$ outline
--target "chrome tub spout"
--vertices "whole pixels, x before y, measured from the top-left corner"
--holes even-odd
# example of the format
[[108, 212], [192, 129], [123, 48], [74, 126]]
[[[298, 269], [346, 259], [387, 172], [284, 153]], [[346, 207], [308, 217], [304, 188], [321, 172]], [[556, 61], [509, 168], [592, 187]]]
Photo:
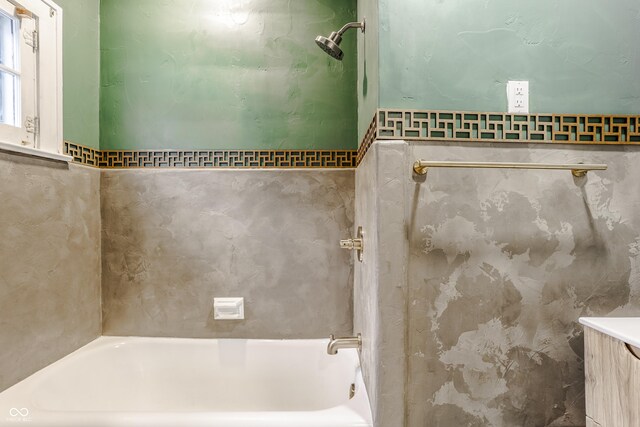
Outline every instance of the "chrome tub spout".
[[330, 355], [336, 355], [340, 349], [354, 348], [360, 351], [362, 346], [362, 341], [361, 334], [358, 334], [356, 337], [336, 338], [331, 334], [329, 343], [327, 347], [327, 353]]

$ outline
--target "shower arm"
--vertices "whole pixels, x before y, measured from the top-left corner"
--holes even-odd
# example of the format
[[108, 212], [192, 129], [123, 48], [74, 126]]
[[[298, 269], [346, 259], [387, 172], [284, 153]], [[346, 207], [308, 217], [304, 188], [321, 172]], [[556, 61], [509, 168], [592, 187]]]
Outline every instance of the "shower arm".
[[344, 25], [337, 33], [340, 37], [348, 30], [354, 28], [358, 28], [362, 30], [360, 31], [364, 34], [366, 25], [364, 18], [362, 22], [351, 22]]
[[364, 34], [366, 22], [364, 16], [361, 22], [350, 22], [344, 25], [340, 30], [333, 32], [327, 37], [321, 36], [317, 36], [315, 40], [316, 43], [322, 50], [333, 58], [338, 60], [342, 60], [344, 55], [343, 51], [339, 46], [342, 40], [342, 37], [344, 33], [353, 28], [359, 28]]

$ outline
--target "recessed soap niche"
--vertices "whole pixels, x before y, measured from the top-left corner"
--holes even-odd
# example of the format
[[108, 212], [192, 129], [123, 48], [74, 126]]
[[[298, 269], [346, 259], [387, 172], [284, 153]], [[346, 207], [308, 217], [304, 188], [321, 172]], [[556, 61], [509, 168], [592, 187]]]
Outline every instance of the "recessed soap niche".
[[244, 320], [244, 298], [240, 297], [234, 297], [232, 298], [214, 298], [214, 320]]

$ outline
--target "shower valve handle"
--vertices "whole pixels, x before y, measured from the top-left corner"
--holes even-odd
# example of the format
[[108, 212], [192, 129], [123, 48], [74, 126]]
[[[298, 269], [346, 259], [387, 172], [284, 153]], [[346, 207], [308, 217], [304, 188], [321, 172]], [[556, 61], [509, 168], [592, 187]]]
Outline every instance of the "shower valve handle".
[[363, 246], [363, 242], [362, 239], [348, 239], [344, 240], [340, 240], [340, 247], [344, 249], [353, 250], [362, 250]]
[[358, 227], [357, 236], [356, 238], [352, 238], [344, 240], [340, 240], [340, 247], [344, 249], [351, 250], [355, 250], [357, 253], [357, 257], [360, 262], [364, 261], [363, 260], [364, 244], [364, 235], [362, 227]]

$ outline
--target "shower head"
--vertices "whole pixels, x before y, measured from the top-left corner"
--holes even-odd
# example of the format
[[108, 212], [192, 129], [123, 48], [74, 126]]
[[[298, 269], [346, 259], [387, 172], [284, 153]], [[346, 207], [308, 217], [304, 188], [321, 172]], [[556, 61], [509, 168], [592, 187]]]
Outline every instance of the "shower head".
[[338, 60], [342, 60], [344, 55], [343, 51], [339, 46], [342, 40], [342, 35], [348, 30], [352, 28], [360, 28], [363, 33], [365, 32], [365, 22], [364, 18], [362, 22], [352, 22], [345, 25], [337, 32], [332, 32], [328, 38], [323, 36], [317, 36], [315, 40], [316, 43], [322, 50], [333, 58]]
[[315, 40], [316, 43], [322, 50], [333, 58], [339, 60], [343, 60], [344, 53], [339, 46], [341, 38], [335, 31], [328, 38], [321, 36], [317, 36]]

